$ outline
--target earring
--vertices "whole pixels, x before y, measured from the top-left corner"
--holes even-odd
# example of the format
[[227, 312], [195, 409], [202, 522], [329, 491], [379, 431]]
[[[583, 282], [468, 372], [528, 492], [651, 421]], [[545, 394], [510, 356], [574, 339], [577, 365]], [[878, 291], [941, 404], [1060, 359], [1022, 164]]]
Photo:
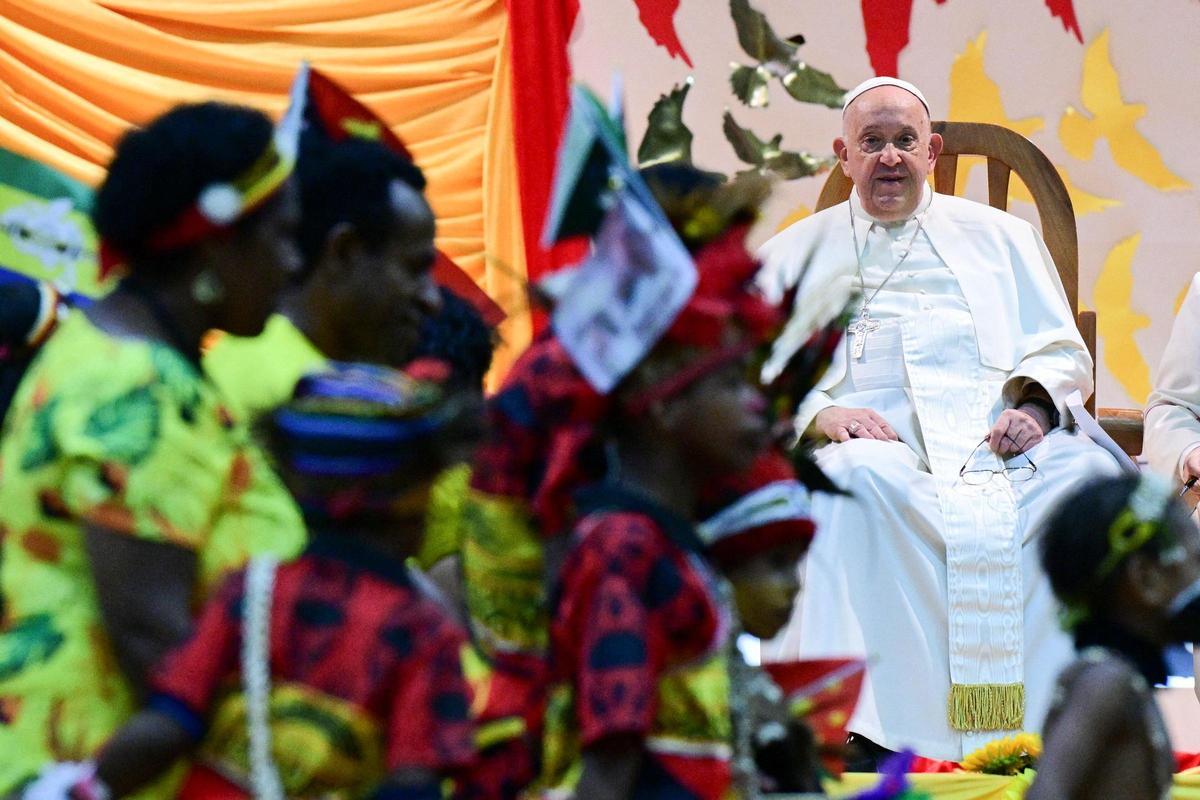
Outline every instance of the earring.
[[212, 305], [223, 299], [225, 295], [225, 289], [219, 278], [213, 270], [204, 268], [193, 280], [191, 286], [191, 295], [193, 300], [200, 305]]

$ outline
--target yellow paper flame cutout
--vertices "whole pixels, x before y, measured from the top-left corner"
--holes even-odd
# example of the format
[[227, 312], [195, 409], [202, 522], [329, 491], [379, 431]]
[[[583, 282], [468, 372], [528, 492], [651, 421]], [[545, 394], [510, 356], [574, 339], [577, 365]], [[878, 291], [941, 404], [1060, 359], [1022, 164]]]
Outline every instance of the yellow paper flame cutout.
[[1134, 234], [1116, 244], [1106, 257], [1094, 288], [1094, 303], [1096, 308], [1098, 333], [1102, 341], [1103, 363], [1134, 402], [1139, 405], [1144, 404], [1151, 390], [1150, 369], [1134, 338], [1136, 331], [1149, 327], [1150, 318], [1132, 309], [1133, 277], [1133, 260], [1141, 239], [1141, 234]]
[[[1028, 137], [1045, 127], [1043, 118], [1034, 116], [1021, 119], [1009, 119], [1003, 104], [999, 85], [986, 73], [984, 62], [984, 54], [988, 31], [983, 31], [975, 40], [968, 42], [966, 49], [956, 57], [951, 68], [950, 81], [949, 119], [956, 120], [991, 123], [1008, 128]], [[1065, 184], [1077, 217], [1120, 205], [1119, 201], [1092, 194], [1077, 187], [1062, 167], [1056, 167]], [[960, 158], [956, 182], [956, 193], [961, 194], [966, 186], [973, 168], [984, 163], [984, 159], [979, 157]], [[1015, 173], [1010, 182], [1009, 201], [1034, 202], [1031, 193]]]
[[1122, 100], [1118, 75], [1111, 61], [1109, 51], [1109, 34], [1107, 28], [1086, 49], [1083, 65], [1081, 96], [1083, 108], [1091, 117], [1073, 107], [1068, 107], [1060, 123], [1059, 136], [1068, 153], [1079, 160], [1091, 160], [1098, 139], [1107, 138], [1113, 160], [1120, 168], [1159, 190], [1180, 190], [1190, 188], [1190, 184], [1169, 170], [1157, 149], [1135, 127], [1135, 122], [1146, 114], [1146, 105], [1139, 103], [1127, 103]]

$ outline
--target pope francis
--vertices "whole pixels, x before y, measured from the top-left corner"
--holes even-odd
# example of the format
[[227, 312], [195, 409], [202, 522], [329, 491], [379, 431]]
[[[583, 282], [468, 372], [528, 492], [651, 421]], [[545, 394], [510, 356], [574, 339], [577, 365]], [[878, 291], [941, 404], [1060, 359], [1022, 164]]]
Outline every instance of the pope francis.
[[[764, 245], [763, 291], [776, 300], [798, 283], [797, 308], [816, 301], [848, 278], [860, 294], [846, 338], [823, 380], [798, 410], [797, 428], [821, 443], [817, 461], [852, 497], [817, 496], [813, 513], [822, 531], [807, 561], [803, 599], [781, 648], [785, 657], [866, 654], [870, 664], [866, 688], [849, 730], [887, 749], [911, 748], [926, 757], [955, 760], [989, 740], [1021, 730], [1040, 730], [1058, 670], [1071, 658], [1071, 640], [1059, 630], [1053, 596], [1038, 566], [1036, 535], [1039, 520], [1076, 482], [1120, 469], [1108, 453], [1065, 428], [1068, 393], [1092, 393], [1092, 361], [1074, 323], [1057, 271], [1037, 229], [1017, 217], [965, 199], [933, 193], [925, 181], [943, 145], [940, 135], [932, 133], [928, 105], [916, 86], [891, 78], [876, 78], [848, 92], [835, 153], [855, 188], [849, 200], [794, 224]], [[785, 357], [795, 344], [780, 338], [774, 357]]]

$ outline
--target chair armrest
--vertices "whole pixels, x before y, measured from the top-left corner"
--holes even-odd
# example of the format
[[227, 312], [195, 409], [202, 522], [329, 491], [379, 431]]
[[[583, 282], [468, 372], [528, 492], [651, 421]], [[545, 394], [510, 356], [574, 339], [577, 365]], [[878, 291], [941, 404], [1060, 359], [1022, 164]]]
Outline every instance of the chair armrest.
[[1097, 416], [1099, 424], [1128, 455], [1135, 457], [1141, 454], [1143, 442], [1144, 413], [1141, 409], [1099, 408]]

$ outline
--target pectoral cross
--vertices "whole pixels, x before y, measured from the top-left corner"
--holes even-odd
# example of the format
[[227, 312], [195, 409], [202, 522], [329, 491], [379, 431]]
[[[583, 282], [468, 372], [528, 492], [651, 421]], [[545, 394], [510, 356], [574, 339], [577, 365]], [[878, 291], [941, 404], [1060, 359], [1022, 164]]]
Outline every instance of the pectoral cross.
[[848, 327], [848, 332], [853, 336], [852, 355], [853, 359], [861, 359], [864, 353], [868, 336], [879, 329], [882, 324], [878, 321], [870, 318], [868, 309], [864, 307], [858, 320]]

